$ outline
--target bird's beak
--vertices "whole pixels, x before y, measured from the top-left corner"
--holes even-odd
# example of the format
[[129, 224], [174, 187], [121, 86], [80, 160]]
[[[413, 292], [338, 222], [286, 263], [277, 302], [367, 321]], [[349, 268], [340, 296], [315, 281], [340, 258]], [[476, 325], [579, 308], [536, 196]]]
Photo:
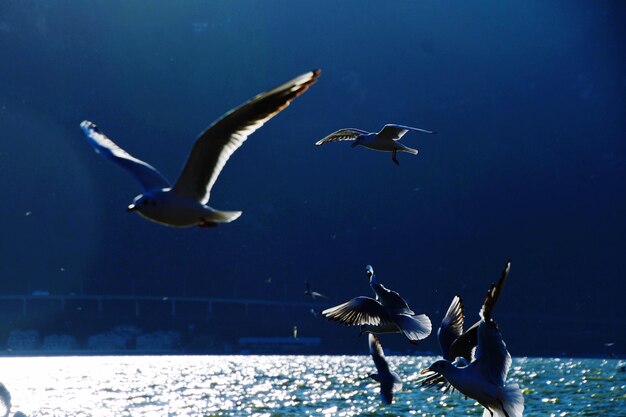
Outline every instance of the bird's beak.
[[137, 209], [135, 208], [137, 208], [135, 204], [130, 204], [127, 208], [127, 212], [131, 212], [135, 210]]

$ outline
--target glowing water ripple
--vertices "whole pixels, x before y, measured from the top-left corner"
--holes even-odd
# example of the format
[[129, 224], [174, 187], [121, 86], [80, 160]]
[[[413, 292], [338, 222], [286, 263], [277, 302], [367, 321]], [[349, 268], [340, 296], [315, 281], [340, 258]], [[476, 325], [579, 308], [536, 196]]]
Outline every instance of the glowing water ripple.
[[[445, 395], [435, 391], [422, 391], [417, 382], [419, 371], [435, 358], [390, 356], [388, 360], [404, 380], [404, 390], [396, 395], [396, 403], [385, 407], [381, 405], [376, 385], [363, 377], [374, 369], [369, 356], [163, 356], [159, 357], [71, 357], [49, 358], [0, 358], [0, 378], [11, 391], [14, 409], [36, 416], [251, 416], [435, 416], [452, 415], [481, 415], [480, 407], [476, 403], [457, 394]], [[559, 416], [626, 415], [626, 373], [618, 370], [623, 364], [616, 360], [584, 359], [516, 358], [509, 376], [510, 381], [519, 383], [524, 390], [527, 416]]]

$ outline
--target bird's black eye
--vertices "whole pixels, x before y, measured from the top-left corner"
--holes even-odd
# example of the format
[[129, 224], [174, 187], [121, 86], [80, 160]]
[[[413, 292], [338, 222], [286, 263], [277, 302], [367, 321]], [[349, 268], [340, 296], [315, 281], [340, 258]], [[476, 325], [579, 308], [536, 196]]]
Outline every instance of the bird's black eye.
[[156, 206], [156, 201], [151, 201], [151, 205], [154, 206]]

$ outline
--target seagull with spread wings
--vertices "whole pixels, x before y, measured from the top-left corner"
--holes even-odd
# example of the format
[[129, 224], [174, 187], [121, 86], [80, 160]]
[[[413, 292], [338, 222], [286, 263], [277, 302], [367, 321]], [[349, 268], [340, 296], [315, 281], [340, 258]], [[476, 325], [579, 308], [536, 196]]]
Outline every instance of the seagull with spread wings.
[[315, 300], [318, 299], [324, 299], [328, 301], [329, 297], [321, 293], [312, 290], [310, 285], [308, 281], [306, 281], [306, 290], [304, 291], [304, 295], [310, 297]]
[[[437, 337], [442, 353], [443, 359], [450, 361], [456, 366], [464, 366], [470, 363], [472, 359], [472, 353], [478, 342], [477, 335], [481, 319], [465, 331], [463, 330], [465, 317], [463, 304], [460, 296], [455, 296], [452, 301], [445, 315], [437, 332]], [[494, 307], [500, 296], [509, 274], [511, 264], [511, 260], [508, 260], [494, 289], [493, 295], [492, 308]], [[446, 391], [451, 387], [441, 375], [435, 374], [422, 381], [422, 385], [428, 387], [435, 386], [442, 383]]]
[[392, 160], [396, 165], [400, 165], [396, 156], [397, 152], [406, 152], [416, 155], [418, 150], [406, 146], [398, 141], [408, 132], [411, 131], [433, 134], [437, 132], [423, 129], [395, 124], [386, 124], [378, 133], [352, 128], [341, 129], [316, 142], [315, 145], [320, 146], [327, 143], [341, 141], [352, 141], [352, 147], [362, 146], [373, 150], [392, 153]]
[[324, 310], [321, 314], [330, 320], [334, 320], [346, 325], [357, 325], [361, 327], [361, 332], [374, 333], [402, 333], [414, 344], [430, 335], [432, 327], [430, 319], [424, 314], [416, 315], [409, 307], [405, 300], [396, 292], [388, 289], [378, 281], [372, 266], [367, 265], [366, 274], [370, 281], [370, 285], [377, 299], [362, 296], [356, 297], [342, 304]]
[[446, 381], [462, 394], [475, 400], [484, 407], [483, 417], [522, 417], [524, 408], [524, 400], [522, 392], [517, 384], [505, 384], [506, 377], [510, 368], [512, 361], [497, 325], [492, 316], [493, 308], [497, 299], [497, 284], [492, 284], [487, 293], [480, 314], [481, 319], [477, 328], [477, 345], [473, 355], [471, 363], [465, 366], [458, 366], [445, 359], [436, 361], [429, 367], [423, 370], [422, 373], [434, 372], [444, 377]]
[[233, 221], [241, 215], [241, 211], [219, 211], [208, 206], [211, 190], [224, 166], [230, 157], [252, 133], [290, 104], [292, 100], [302, 94], [316, 81], [320, 74], [320, 70], [315, 70], [299, 76], [273, 89], [258, 95], [249, 101], [228, 112], [204, 131], [196, 141], [177, 181], [172, 185], [151, 165], [132, 156], [117, 145], [110, 139], [92, 122], [85, 120], [80, 126], [94, 150], [124, 168], [139, 181], [144, 190], [128, 207], [128, 211], [136, 211], [141, 215], [155, 222], [174, 227], [186, 227], [190, 226], [209, 227]]
[[393, 392], [402, 390], [402, 383], [400, 377], [394, 372], [390, 370], [389, 365], [385, 357], [383, 349], [377, 337], [370, 333], [368, 336], [368, 342], [370, 353], [376, 368], [378, 372], [368, 375], [368, 377], [380, 383], [380, 391], [381, 399], [385, 405], [391, 404], [393, 400]]

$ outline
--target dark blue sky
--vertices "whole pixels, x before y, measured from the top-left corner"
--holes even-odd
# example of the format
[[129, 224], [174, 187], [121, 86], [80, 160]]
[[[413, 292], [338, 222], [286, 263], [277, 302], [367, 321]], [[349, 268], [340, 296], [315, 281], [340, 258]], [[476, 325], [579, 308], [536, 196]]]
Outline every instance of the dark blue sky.
[[[622, 2], [460, 2], [306, 2], [250, 1], [234, 2], [10, 1], [0, 3], [0, 186], [3, 190], [0, 289], [5, 294], [43, 289], [55, 292], [97, 291], [156, 294], [192, 294], [300, 299], [306, 279], [337, 301], [369, 293], [363, 267], [372, 264], [385, 284], [404, 295], [416, 311], [429, 314], [437, 326], [454, 293], [463, 295], [472, 322], [488, 284], [496, 279], [507, 258], [513, 258], [510, 282], [499, 307], [505, 338], [522, 352], [532, 348], [524, 336], [541, 324], [553, 352], [572, 350], [568, 344], [584, 344], [588, 352], [612, 340], [625, 351], [626, 310], [623, 259], [626, 249], [626, 15]], [[244, 211], [239, 221], [213, 229], [168, 229], [124, 212], [140, 188], [128, 174], [91, 151], [78, 126], [83, 119], [91, 120], [127, 151], [155, 165], [169, 180], [175, 180], [197, 134], [222, 114], [256, 94], [313, 68], [323, 69], [318, 83], [249, 139], [229, 161], [212, 192], [210, 204], [219, 209]], [[317, 149], [312, 143], [342, 126], [376, 131], [387, 122], [438, 130], [438, 136], [408, 134], [402, 141], [420, 150], [419, 156], [400, 154], [397, 168], [387, 155], [336, 143]], [[316, 335], [341, 335], [348, 331], [326, 322], [300, 325]]]

